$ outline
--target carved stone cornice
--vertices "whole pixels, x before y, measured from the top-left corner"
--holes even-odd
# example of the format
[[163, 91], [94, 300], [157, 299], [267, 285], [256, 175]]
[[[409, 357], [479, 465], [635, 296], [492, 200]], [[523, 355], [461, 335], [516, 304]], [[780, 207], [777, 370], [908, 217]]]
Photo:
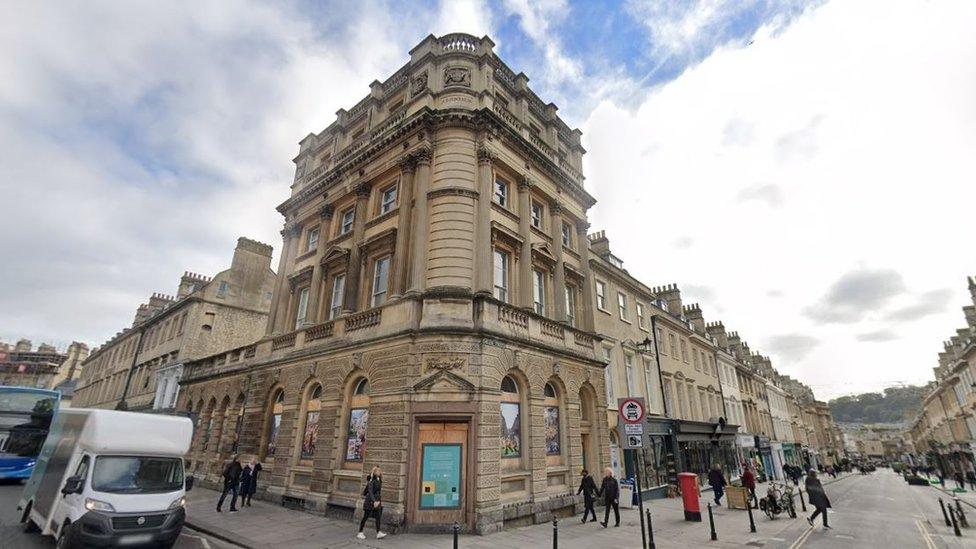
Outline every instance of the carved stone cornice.
[[412, 154], [402, 156], [397, 163], [400, 170], [402, 174], [413, 173], [415, 170], [417, 165], [417, 161], [416, 157]]
[[583, 220], [579, 220], [576, 224], [576, 228], [578, 232], [585, 234], [590, 227], [590, 222]]
[[478, 161], [479, 165], [491, 165], [494, 161], [496, 157], [487, 147], [482, 144], [477, 149], [477, 153]]
[[431, 162], [433, 150], [429, 145], [424, 145], [416, 150], [413, 155], [418, 166], [423, 165], [429, 166]]
[[524, 175], [517, 176], [517, 185], [519, 190], [527, 190], [531, 189], [534, 185], [531, 179]]
[[561, 202], [557, 200], [551, 200], [549, 204], [551, 210], [553, 214], [561, 214], [563, 210], [563, 207]]
[[355, 188], [356, 197], [365, 198], [369, 196], [371, 192], [371, 184], [364, 182], [360, 182], [362, 183], [357, 184]]
[[324, 219], [332, 219], [334, 212], [335, 208], [333, 204], [325, 204], [320, 210], [320, 217]]

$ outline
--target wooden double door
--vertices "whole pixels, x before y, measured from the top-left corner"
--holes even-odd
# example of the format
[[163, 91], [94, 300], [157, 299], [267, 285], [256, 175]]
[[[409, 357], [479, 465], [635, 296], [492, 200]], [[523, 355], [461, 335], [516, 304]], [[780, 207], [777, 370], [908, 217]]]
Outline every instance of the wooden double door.
[[469, 470], [469, 424], [465, 422], [420, 422], [417, 426], [417, 435], [414, 448], [415, 459], [412, 473], [414, 480], [408, 507], [412, 510], [413, 522], [418, 525], [452, 524], [456, 521], [464, 525], [468, 499], [474, 495], [466, 492], [473, 483], [468, 482]]

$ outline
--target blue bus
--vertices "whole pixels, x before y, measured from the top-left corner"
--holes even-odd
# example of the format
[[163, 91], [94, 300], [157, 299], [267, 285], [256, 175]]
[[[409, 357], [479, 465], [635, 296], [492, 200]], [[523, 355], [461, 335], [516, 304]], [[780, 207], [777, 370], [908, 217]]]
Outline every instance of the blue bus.
[[60, 392], [26, 387], [0, 386], [0, 480], [9, 479], [28, 479], [31, 475], [37, 457], [44, 443], [54, 415], [60, 403]]

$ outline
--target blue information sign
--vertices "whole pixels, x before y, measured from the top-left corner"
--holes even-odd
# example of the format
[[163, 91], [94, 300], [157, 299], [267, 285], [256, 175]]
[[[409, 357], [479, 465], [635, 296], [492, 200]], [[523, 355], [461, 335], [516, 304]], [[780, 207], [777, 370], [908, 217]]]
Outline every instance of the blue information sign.
[[422, 445], [422, 463], [420, 509], [447, 509], [460, 508], [462, 444], [437, 444], [429, 443]]

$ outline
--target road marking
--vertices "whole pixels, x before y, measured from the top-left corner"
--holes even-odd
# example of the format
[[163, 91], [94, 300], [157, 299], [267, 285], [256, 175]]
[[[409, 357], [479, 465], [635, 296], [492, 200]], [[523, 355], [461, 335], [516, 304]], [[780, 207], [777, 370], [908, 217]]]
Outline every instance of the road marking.
[[810, 535], [814, 528], [813, 526], [808, 526], [808, 529], [791, 545], [789, 549], [797, 549], [803, 545], [803, 544]]
[[211, 546], [206, 538], [199, 536], [192, 535], [185, 532], [184, 531], [181, 535], [191, 538], [199, 539], [204, 549], [211, 549]]
[[916, 520], [916, 525], [928, 549], [937, 549], [935, 544], [921, 520]]

